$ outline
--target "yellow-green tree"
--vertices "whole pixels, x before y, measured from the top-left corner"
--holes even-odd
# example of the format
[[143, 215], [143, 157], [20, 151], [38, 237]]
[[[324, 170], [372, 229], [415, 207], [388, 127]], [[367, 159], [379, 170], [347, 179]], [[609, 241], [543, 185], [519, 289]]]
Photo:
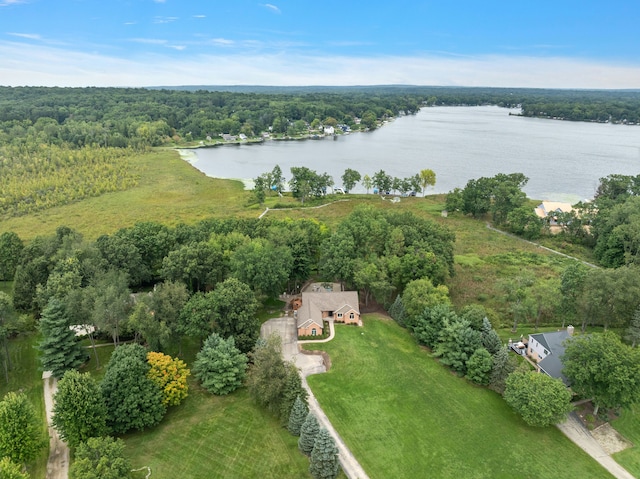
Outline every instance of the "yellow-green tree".
[[159, 386], [163, 395], [163, 403], [167, 406], [172, 406], [179, 405], [188, 395], [188, 386], [187, 379], [190, 375], [190, 371], [187, 367], [185, 362], [181, 360], [159, 352], [149, 352], [147, 355], [147, 360], [150, 366], [147, 377]]

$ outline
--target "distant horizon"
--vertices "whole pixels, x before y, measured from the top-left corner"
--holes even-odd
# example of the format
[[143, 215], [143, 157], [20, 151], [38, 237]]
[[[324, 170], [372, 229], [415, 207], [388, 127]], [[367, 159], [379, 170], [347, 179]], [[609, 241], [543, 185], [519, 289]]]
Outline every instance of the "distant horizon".
[[330, 90], [335, 89], [361, 89], [396, 88], [436, 89], [507, 90], [577, 91], [594, 92], [613, 92], [640, 93], [640, 88], [584, 88], [562, 87], [552, 88], [540, 87], [499, 86], [436, 85], [404, 84], [365, 84], [343, 85], [323, 85], [319, 84], [301, 85], [255, 84], [187, 84], [165, 85], [145, 85], [135, 86], [131, 85], [111, 86], [105, 86], [87, 85], [83, 86], [33, 85], [8, 85], [0, 83], [0, 87], [7, 88], [63, 88], [74, 89], [97, 88], [149, 89], [156, 90], [194, 90], [223, 89], [231, 91], [238, 89], [248, 90], [255, 89], [281, 89], [290, 90], [303, 89], [307, 90], [322, 89]]
[[505, 0], [479, 4], [473, 0], [430, 2], [422, 0], [370, 1], [366, 6], [333, 0], [317, 3], [282, 0], [273, 3], [245, 0], [223, 3], [200, 0], [112, 0], [104, 3], [73, 0], [0, 0], [0, 81], [7, 86], [112, 87], [144, 87], [148, 85], [259, 85], [290, 86], [437, 85], [448, 87], [538, 88], [543, 89], [640, 90], [640, 44], [631, 37], [640, 14], [640, 3], [623, 0], [570, 0], [563, 2], [540, 0], [531, 5]]

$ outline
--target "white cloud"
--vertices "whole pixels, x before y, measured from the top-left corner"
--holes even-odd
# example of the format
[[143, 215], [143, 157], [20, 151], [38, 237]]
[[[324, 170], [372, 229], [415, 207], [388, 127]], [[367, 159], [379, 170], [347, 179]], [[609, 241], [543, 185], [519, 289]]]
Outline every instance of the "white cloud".
[[2, 7], [16, 5], [27, 3], [27, 0], [0, 0], [0, 7]]
[[7, 32], [7, 35], [34, 40], [41, 40], [42, 38], [40, 34], [25, 33]]
[[276, 13], [281, 13], [281, 10], [275, 5], [269, 3], [262, 5], [266, 8]]
[[210, 43], [217, 45], [227, 46], [235, 44], [235, 41], [233, 40], [222, 38], [215, 38], [210, 40]]
[[193, 18], [196, 18], [201, 19], [206, 18], [206, 15], [193, 15]]
[[166, 24], [171, 23], [179, 19], [177, 18], [179, 17], [171, 17], [157, 16], [153, 18], [153, 23], [158, 24]]
[[[136, 58], [124, 59], [105, 55], [85, 53], [51, 46], [33, 45], [17, 42], [0, 42], [0, 82], [4, 85], [86, 86], [136, 86], [205, 84], [284, 85], [361, 85], [394, 84], [555, 88], [637, 88], [640, 83], [640, 65], [621, 64], [556, 57], [552, 58], [492, 55], [488, 56], [446, 57], [435, 55], [362, 58], [346, 56], [315, 56], [286, 53], [279, 54], [187, 55], [183, 53], [168, 55], [141, 53]], [[160, 45], [178, 51], [184, 49], [184, 45], [173, 45], [162, 39], [131, 39], [136, 42]], [[217, 39], [223, 44], [231, 40]]]
[[167, 43], [168, 41], [163, 39], [145, 38], [131, 38], [129, 41], [137, 43], [155, 45], [162, 45]]

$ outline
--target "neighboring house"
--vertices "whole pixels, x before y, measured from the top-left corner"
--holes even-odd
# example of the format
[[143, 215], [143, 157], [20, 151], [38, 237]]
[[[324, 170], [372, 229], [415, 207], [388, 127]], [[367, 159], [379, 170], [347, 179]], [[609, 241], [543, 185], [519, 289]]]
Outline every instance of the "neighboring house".
[[297, 322], [298, 336], [313, 336], [323, 334], [324, 321], [333, 319], [336, 322], [351, 324], [360, 324], [360, 316], [358, 294], [356, 291], [337, 292], [325, 291], [320, 292], [303, 292], [300, 307], [296, 310]]
[[534, 209], [535, 213], [539, 218], [549, 220], [549, 224], [552, 226], [558, 225], [557, 219], [554, 215], [549, 216], [550, 213], [568, 213], [574, 210], [570, 203], [544, 201]]
[[324, 127], [324, 133], [328, 135], [332, 135], [335, 134], [335, 130], [333, 126], [328, 126]]
[[564, 342], [573, 336], [573, 327], [570, 326], [565, 330], [554, 332], [531, 334], [529, 336], [527, 348], [527, 354], [531, 359], [537, 363], [538, 370], [554, 378], [559, 378], [567, 385], [567, 378], [561, 373], [564, 367], [561, 360], [565, 350]]

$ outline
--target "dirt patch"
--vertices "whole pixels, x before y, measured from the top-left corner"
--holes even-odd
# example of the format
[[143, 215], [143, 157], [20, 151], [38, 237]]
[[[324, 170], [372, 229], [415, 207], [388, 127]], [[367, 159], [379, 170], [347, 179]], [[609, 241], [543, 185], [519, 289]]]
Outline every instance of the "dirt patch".
[[619, 413], [613, 410], [609, 410], [604, 413], [602, 407], [597, 416], [594, 413], [594, 405], [589, 401], [583, 401], [576, 403], [575, 410], [577, 415], [584, 425], [591, 431], [605, 424], [609, 423], [618, 417]]
[[633, 446], [633, 444], [616, 431], [609, 423], [606, 423], [591, 431], [592, 435], [605, 451], [610, 455], [616, 453]]

